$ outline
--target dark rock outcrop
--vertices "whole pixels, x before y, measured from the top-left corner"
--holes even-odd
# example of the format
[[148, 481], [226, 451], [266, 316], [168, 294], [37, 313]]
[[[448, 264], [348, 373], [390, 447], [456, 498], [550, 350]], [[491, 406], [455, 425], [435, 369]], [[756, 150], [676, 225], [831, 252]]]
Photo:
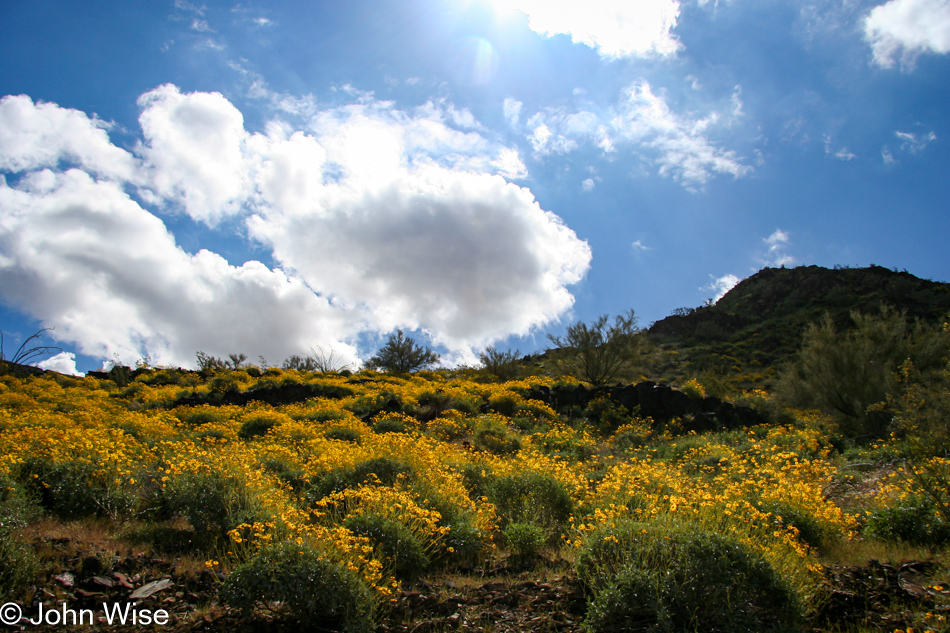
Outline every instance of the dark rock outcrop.
[[539, 400], [557, 410], [567, 408], [584, 408], [596, 398], [604, 396], [632, 411], [637, 411], [641, 417], [648, 417], [659, 423], [665, 423], [678, 417], [683, 424], [683, 430], [701, 432], [748, 427], [767, 423], [766, 419], [752, 408], [727, 402], [715, 397], [695, 398], [668, 385], [647, 381], [632, 385], [619, 385], [612, 387], [589, 388], [579, 385], [557, 386], [550, 388], [543, 386], [529, 392], [528, 397]]

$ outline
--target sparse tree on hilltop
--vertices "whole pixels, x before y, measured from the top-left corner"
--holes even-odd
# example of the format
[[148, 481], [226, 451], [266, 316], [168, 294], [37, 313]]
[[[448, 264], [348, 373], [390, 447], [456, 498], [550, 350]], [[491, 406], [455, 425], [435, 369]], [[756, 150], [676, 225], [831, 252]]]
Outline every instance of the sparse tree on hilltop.
[[548, 350], [554, 357], [559, 371], [574, 376], [595, 386], [602, 386], [616, 379], [630, 375], [635, 369], [643, 354], [643, 342], [635, 313], [631, 310], [624, 314], [616, 316], [613, 325], [609, 324], [608, 315], [603, 315], [589, 325], [584, 323], [575, 323], [569, 326], [564, 338], [548, 334], [549, 339], [555, 347]]
[[402, 330], [398, 330], [395, 334], [390, 335], [385, 345], [371, 358], [366, 363], [367, 368], [380, 370], [390, 373], [408, 373], [433, 366], [440, 360], [440, 356], [429, 348], [420, 346], [410, 337], [405, 336]]

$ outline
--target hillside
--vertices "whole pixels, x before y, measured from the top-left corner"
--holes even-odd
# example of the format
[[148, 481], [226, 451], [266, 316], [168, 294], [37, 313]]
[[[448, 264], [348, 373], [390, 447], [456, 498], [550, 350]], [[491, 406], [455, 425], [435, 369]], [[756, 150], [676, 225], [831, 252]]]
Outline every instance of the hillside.
[[693, 309], [680, 309], [674, 314], [652, 324], [648, 330], [652, 339], [664, 351], [658, 368], [663, 378], [672, 380], [707, 371], [715, 371], [742, 387], [769, 386], [782, 365], [799, 350], [803, 330], [827, 312], [843, 330], [850, 325], [850, 311], [876, 312], [886, 305], [905, 311], [909, 317], [932, 321], [945, 317], [950, 310], [950, 284], [921, 279], [907, 272], [898, 272], [882, 267], [828, 269], [817, 266], [803, 266], [795, 268], [766, 268], [739, 283], [715, 304]]

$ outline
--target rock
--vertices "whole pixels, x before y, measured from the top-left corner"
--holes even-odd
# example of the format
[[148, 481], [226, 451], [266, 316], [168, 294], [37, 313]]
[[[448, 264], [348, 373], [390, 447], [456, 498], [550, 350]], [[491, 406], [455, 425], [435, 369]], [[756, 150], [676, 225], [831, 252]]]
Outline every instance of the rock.
[[170, 578], [166, 578], [158, 581], [154, 581], [143, 586], [133, 592], [129, 597], [134, 600], [137, 599], [144, 599], [150, 597], [156, 593], [165, 589], [171, 586], [174, 584]]

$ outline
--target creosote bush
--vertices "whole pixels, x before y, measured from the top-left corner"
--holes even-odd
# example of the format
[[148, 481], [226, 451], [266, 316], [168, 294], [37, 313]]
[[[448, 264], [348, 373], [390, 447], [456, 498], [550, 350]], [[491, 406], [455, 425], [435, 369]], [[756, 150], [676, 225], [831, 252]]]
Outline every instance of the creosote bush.
[[374, 630], [375, 605], [371, 591], [357, 573], [310, 545], [286, 542], [262, 548], [254, 558], [236, 568], [225, 580], [219, 595], [231, 606], [250, 613], [257, 605], [279, 603], [297, 620], [298, 631], [338, 631], [342, 633], [368, 633]]
[[358, 536], [368, 537], [373, 544], [374, 549], [389, 565], [394, 575], [400, 579], [411, 580], [423, 574], [430, 562], [423, 545], [408, 527], [394, 520], [374, 514], [360, 514], [347, 517], [342, 525]]
[[733, 537], [686, 524], [678, 525], [627, 521], [615, 527], [605, 526], [590, 533], [575, 566], [591, 594], [585, 625], [594, 633], [623, 632], [713, 632], [748, 633], [794, 631], [800, 615], [799, 601], [795, 592], [765, 559]]
[[516, 567], [529, 567], [537, 560], [546, 541], [545, 529], [530, 523], [517, 522], [509, 524], [502, 532], [505, 543], [511, 551], [510, 560]]

